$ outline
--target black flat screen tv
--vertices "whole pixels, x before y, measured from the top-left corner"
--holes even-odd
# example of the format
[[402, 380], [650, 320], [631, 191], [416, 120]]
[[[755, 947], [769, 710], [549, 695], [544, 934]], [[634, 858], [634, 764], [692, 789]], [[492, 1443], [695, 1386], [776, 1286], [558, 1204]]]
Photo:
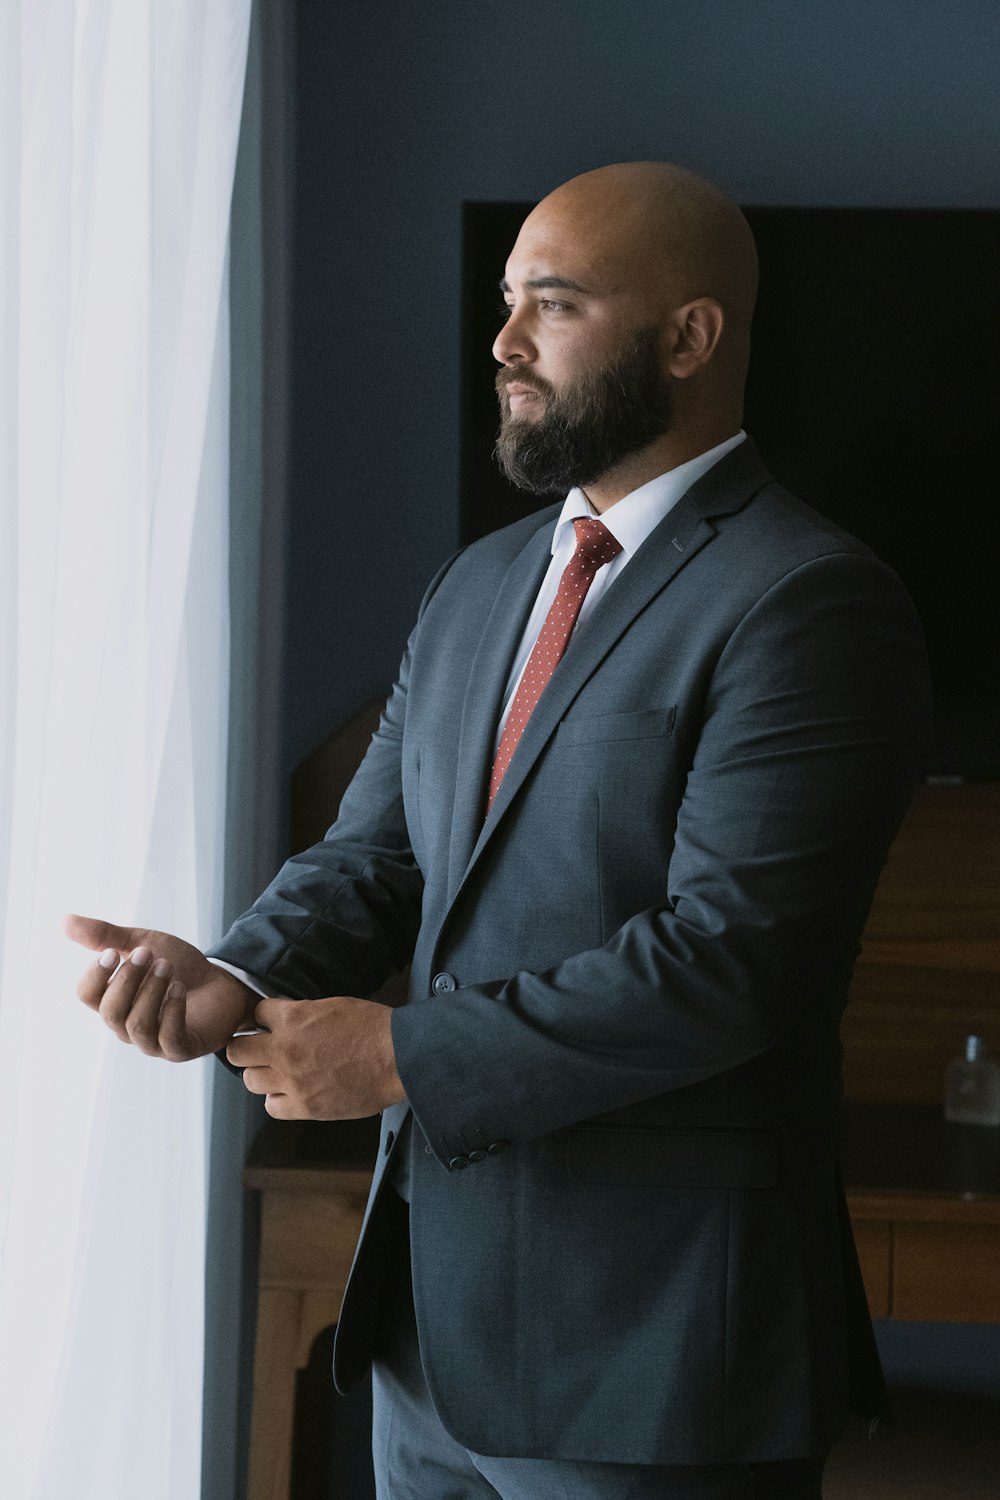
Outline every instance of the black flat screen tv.
[[[744, 423], [779, 481], [868, 544], [901, 575], [916, 604], [926, 632], [935, 687], [936, 733], [927, 775], [972, 780], [1000, 780], [1000, 552], [1000, 211], [746, 207], [761, 257], [761, 278]], [[498, 280], [529, 203], [467, 203], [464, 215], [461, 532], [465, 542], [527, 514], [545, 502], [515, 489], [500, 475], [492, 456], [497, 424], [491, 345], [500, 322]]]

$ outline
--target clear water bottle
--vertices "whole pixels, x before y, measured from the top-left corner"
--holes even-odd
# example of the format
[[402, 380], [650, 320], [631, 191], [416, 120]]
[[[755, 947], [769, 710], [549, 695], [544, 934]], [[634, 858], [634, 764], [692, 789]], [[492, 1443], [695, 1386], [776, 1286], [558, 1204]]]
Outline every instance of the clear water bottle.
[[977, 1036], [968, 1036], [964, 1056], [954, 1058], [948, 1065], [945, 1083], [945, 1118], [953, 1122], [982, 1125], [1000, 1126], [1000, 1065], [985, 1054], [983, 1039]]

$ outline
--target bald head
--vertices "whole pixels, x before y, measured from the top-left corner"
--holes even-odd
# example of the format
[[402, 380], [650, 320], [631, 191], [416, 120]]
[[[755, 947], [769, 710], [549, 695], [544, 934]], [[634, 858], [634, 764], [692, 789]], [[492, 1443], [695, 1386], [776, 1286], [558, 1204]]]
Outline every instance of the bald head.
[[575, 177], [549, 194], [526, 219], [524, 229], [574, 236], [582, 252], [599, 264], [612, 280], [636, 279], [676, 304], [707, 296], [718, 301], [731, 325], [749, 327], [757, 289], [757, 256], [749, 226], [738, 207], [709, 182], [676, 165], [659, 162], [635, 162], [605, 166]]

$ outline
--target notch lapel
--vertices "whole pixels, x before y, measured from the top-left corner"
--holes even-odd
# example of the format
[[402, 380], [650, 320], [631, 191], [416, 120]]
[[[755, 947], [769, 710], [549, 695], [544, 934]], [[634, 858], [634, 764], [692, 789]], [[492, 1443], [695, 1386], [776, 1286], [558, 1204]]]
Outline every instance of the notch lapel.
[[[714, 529], [688, 500], [682, 499], [669, 515], [673, 523], [667, 532], [658, 527], [576, 631], [527, 723], [488, 815], [480, 826], [462, 879], [466, 878], [571, 703], [635, 617], [714, 534]], [[485, 803], [481, 800], [477, 813], [481, 820]]]
[[449, 856], [449, 905], [453, 898], [481, 829], [493, 759], [495, 733], [511, 663], [551, 558], [554, 518], [544, 523], [509, 565], [479, 641], [463, 700]]

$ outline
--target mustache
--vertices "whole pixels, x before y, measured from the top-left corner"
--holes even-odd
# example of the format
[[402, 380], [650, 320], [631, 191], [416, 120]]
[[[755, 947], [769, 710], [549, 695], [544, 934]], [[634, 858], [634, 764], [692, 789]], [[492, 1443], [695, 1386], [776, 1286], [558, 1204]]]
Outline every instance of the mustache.
[[547, 396], [553, 394], [553, 388], [550, 383], [534, 375], [520, 372], [516, 367], [503, 367], [497, 373], [495, 380], [495, 385], [498, 395], [504, 394], [508, 386], [515, 383], [534, 391], [539, 394]]

